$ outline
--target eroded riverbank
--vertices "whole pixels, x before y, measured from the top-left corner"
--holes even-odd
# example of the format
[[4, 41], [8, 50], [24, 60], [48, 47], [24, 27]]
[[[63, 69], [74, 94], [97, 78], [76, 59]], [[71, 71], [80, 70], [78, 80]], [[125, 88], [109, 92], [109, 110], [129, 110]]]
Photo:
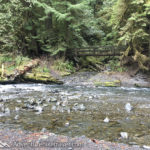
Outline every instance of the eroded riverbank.
[[140, 73], [134, 76], [131, 76], [129, 73], [125, 72], [111, 72], [106, 71], [102, 72], [99, 72], [101, 73], [95, 72], [78, 72], [69, 76], [67, 76], [63, 78], [63, 82], [67, 85], [78, 85], [87, 86], [85, 85], [92, 86], [98, 86], [115, 87], [134, 87], [149, 88], [150, 86], [150, 79], [149, 75], [144, 74]]

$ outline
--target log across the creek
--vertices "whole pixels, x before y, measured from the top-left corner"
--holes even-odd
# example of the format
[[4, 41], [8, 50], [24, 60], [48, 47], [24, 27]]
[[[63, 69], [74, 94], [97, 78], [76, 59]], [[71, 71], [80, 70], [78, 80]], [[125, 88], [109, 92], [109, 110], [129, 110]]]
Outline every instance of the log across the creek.
[[40, 61], [39, 59], [35, 59], [33, 60], [26, 65], [20, 67], [20, 69], [16, 69], [13, 74], [9, 75], [8, 77], [10, 81], [14, 81], [22, 76], [27, 72], [34, 68], [35, 67], [39, 65]]

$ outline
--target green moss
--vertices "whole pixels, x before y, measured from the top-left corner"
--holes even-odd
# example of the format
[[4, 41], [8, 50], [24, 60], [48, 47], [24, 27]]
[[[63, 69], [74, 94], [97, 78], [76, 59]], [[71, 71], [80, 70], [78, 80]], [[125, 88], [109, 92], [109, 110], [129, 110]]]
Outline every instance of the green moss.
[[114, 80], [116, 81], [112, 81], [100, 82], [95, 82], [94, 85], [97, 86], [111, 87], [120, 87], [121, 86], [121, 82], [118, 80]]
[[89, 57], [86, 57], [86, 61], [90, 63], [97, 64], [103, 64], [99, 58], [91, 56], [87, 56]]
[[103, 86], [103, 83], [101, 82], [96, 81], [95, 83], [94, 81], [94, 85], [97, 86]]
[[23, 78], [28, 81], [33, 81], [37, 82], [35, 81], [40, 82], [49, 83], [50, 82], [59, 83], [60, 85], [61, 82], [54, 78], [48, 73], [38, 73], [40, 72], [36, 73], [35, 72], [33, 73], [26, 73]]

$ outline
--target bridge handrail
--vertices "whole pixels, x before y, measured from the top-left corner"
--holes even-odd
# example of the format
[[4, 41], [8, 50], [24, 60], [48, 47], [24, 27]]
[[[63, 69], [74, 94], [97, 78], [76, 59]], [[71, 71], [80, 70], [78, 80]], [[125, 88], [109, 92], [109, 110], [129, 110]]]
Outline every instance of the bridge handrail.
[[117, 50], [120, 49], [118, 50], [127, 48], [127, 46], [114, 46], [108, 45], [106, 46], [92, 47], [83, 47], [79, 48], [75, 48], [73, 49], [78, 51], [83, 50], [91, 50], [89, 51], [98, 50], [109, 50], [107, 49], [111, 50], [115, 50], [113, 49]]

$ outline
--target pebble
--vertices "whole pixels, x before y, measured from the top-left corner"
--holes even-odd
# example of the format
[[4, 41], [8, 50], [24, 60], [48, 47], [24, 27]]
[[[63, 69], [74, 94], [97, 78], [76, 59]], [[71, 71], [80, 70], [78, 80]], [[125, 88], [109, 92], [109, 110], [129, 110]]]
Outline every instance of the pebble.
[[121, 137], [125, 139], [129, 138], [128, 137], [128, 133], [126, 132], [120, 132]]
[[110, 121], [108, 117], [107, 117], [103, 120], [105, 124], [106, 123], [110, 123], [108, 122]]

